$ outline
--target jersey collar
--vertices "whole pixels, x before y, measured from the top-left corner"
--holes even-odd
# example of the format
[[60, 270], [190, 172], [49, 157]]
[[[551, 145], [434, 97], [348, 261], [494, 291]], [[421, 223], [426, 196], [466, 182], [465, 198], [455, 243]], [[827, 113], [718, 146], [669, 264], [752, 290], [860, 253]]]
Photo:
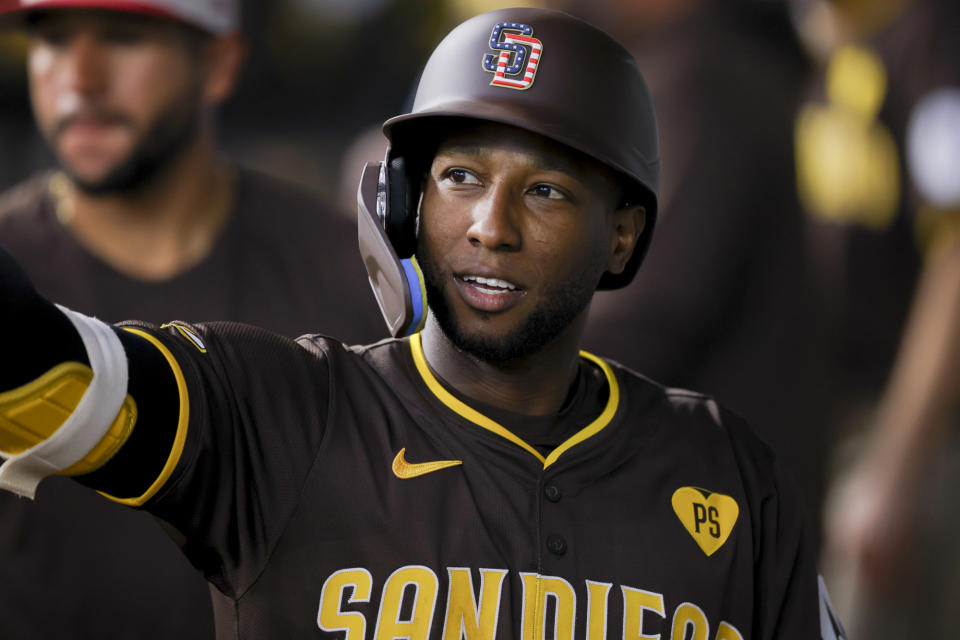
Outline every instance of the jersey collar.
[[609, 393], [605, 408], [596, 419], [555, 448], [550, 454], [545, 457], [533, 447], [505, 427], [456, 398], [443, 387], [429, 369], [423, 351], [420, 332], [412, 335], [409, 341], [415, 366], [427, 387], [440, 401], [454, 412], [477, 425], [502, 437], [520, 447], [538, 459], [545, 469], [555, 462], [566, 451], [600, 432], [610, 423], [616, 412], [619, 402], [619, 387], [613, 371], [605, 361], [585, 351], [579, 351], [581, 357], [600, 367], [606, 377]]

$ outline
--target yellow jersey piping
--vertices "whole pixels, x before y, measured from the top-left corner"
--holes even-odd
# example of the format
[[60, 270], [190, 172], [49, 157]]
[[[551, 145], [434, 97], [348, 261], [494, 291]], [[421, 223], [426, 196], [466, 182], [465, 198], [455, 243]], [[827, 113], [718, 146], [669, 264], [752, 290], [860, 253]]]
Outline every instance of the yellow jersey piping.
[[502, 437], [530, 453], [547, 468], [569, 449], [595, 435], [609, 424], [616, 412], [619, 402], [619, 388], [615, 375], [609, 365], [601, 359], [585, 351], [580, 351], [580, 356], [599, 366], [606, 377], [609, 389], [609, 394], [606, 406], [596, 419], [555, 448], [546, 458], [529, 444], [498, 423], [459, 400], [444, 388], [429, 369], [423, 351], [420, 332], [411, 336], [410, 341], [412, 355], [416, 368], [430, 391], [451, 410], [477, 425]]
[[612, 421], [619, 404], [619, 387], [614, 373], [609, 365], [600, 358], [581, 349], [579, 355], [583, 358], [589, 360], [601, 368], [607, 380], [609, 390], [607, 403], [604, 409], [596, 419], [561, 444], [548, 455], [544, 463], [545, 469], [555, 462], [566, 451], [600, 432], [604, 428]]

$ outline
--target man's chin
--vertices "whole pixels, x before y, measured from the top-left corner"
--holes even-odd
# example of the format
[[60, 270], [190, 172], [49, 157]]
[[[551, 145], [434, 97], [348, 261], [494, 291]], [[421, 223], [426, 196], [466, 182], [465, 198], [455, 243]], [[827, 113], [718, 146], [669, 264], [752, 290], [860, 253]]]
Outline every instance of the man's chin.
[[465, 332], [454, 328], [443, 331], [457, 349], [481, 361], [493, 364], [504, 364], [521, 359], [536, 351], [524, 347], [528, 346], [517, 341], [510, 335], [491, 335]]
[[65, 172], [70, 176], [71, 180], [77, 189], [87, 195], [94, 196], [102, 196], [118, 194], [127, 191], [124, 189], [118, 189], [116, 185], [102, 177], [96, 178], [88, 178], [69, 171]]
[[92, 196], [120, 195], [135, 191], [152, 177], [156, 168], [152, 166], [145, 166], [128, 160], [105, 170], [78, 170], [72, 167], [67, 163], [61, 163], [62, 170], [67, 174], [77, 189], [86, 194]]
[[63, 172], [69, 177], [76, 187], [85, 192], [100, 190], [110, 172], [108, 171], [100, 171], [78, 170], [66, 163], [61, 162], [60, 165]]
[[465, 323], [458, 320], [448, 308], [437, 314], [438, 322], [445, 335], [458, 350], [482, 361], [493, 364], [504, 364], [522, 360], [540, 351], [563, 331], [566, 325], [550, 322], [544, 314], [536, 311], [518, 323], [505, 328], [495, 328], [491, 322], [481, 322], [479, 327], [473, 322]]

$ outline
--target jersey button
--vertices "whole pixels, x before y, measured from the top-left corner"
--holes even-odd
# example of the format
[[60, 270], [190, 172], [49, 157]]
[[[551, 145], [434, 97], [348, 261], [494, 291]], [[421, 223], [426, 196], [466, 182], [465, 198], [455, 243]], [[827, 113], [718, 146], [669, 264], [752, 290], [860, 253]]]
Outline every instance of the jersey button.
[[556, 484], [551, 483], [546, 485], [544, 489], [544, 493], [548, 500], [555, 503], [560, 501], [562, 497], [562, 492]]
[[548, 550], [555, 555], [560, 556], [566, 552], [567, 548], [567, 544], [564, 538], [557, 534], [550, 534], [547, 538], [546, 545]]

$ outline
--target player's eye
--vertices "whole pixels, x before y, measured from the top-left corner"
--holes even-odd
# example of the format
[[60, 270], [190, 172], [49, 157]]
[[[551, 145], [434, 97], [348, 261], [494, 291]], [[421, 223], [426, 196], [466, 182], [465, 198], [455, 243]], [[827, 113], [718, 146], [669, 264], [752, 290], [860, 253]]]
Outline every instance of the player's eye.
[[471, 185], [480, 184], [479, 178], [471, 171], [461, 168], [453, 168], [448, 170], [444, 174], [444, 179], [452, 181], [453, 183], [460, 184]]
[[536, 196], [553, 200], [569, 200], [570, 198], [567, 193], [552, 185], [540, 183], [535, 185], [528, 190], [528, 193]]

